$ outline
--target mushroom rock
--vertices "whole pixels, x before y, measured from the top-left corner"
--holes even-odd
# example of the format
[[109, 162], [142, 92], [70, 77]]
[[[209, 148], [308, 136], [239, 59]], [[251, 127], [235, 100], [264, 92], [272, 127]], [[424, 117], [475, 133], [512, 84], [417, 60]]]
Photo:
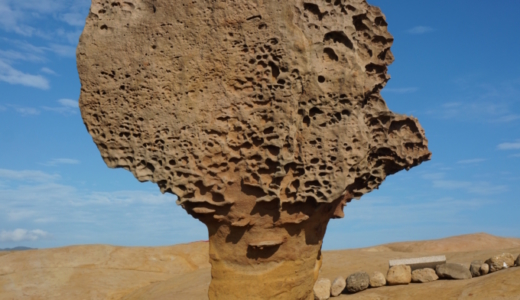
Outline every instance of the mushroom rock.
[[178, 195], [178, 204], [208, 227], [212, 272], [209, 299], [311, 299], [321, 264], [321, 245], [329, 219], [343, 217], [343, 207], [350, 201], [377, 188], [388, 175], [416, 166], [430, 158], [424, 131], [415, 118], [392, 113], [379, 93], [388, 81], [387, 66], [394, 60], [390, 49], [393, 39], [387, 30], [387, 23], [379, 8], [371, 6], [364, 0], [241, 0], [219, 1], [167, 0], [94, 0], [77, 51], [77, 61], [81, 84], [80, 108], [86, 126], [107, 165], [112, 168], [126, 168], [139, 180], [156, 182], [163, 193]]

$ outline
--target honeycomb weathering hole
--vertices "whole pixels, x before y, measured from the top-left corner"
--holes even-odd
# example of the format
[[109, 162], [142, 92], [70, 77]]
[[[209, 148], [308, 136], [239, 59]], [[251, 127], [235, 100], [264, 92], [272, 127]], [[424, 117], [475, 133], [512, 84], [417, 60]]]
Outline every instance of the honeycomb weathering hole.
[[312, 288], [321, 264], [320, 251], [328, 220], [344, 216], [342, 210], [346, 203], [377, 188], [388, 175], [416, 166], [430, 158], [427, 139], [417, 119], [390, 112], [380, 94], [388, 79], [387, 67], [393, 60], [390, 48], [393, 41], [381, 10], [362, 1], [315, 1], [306, 4], [298, 0], [252, 2], [248, 0], [236, 0], [233, 5], [181, 0], [172, 5], [171, 0], [139, 1], [126, 2], [94, 0], [78, 48], [78, 69], [82, 85], [80, 103], [83, 120], [108, 167], [128, 169], [138, 180], [156, 182], [163, 193], [172, 193], [178, 196], [178, 204], [208, 227], [212, 268], [212, 280], [209, 291], [209, 299], [267, 299], [312, 299]]

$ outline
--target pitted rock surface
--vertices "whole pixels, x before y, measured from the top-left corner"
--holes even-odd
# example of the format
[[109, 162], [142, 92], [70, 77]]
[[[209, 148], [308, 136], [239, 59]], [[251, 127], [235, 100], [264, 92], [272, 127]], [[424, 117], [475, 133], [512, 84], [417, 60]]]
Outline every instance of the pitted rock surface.
[[198, 1], [136, 0], [120, 1], [94, 0], [78, 49], [78, 67], [82, 85], [80, 104], [84, 120], [107, 165], [129, 169], [139, 180], [156, 182], [163, 192], [171, 192], [179, 196], [179, 203], [192, 202], [218, 206], [239, 201], [225, 195], [232, 184], [238, 183], [254, 191], [258, 201], [303, 202], [308, 201], [331, 202], [349, 193], [357, 197], [378, 187], [387, 175], [415, 166], [430, 157], [423, 131], [416, 119], [391, 113], [379, 93], [388, 80], [387, 67], [394, 59], [390, 50], [394, 38], [388, 33], [385, 18], [378, 8], [370, 6], [364, 1], [238, 1], [232, 3]]
[[[249, 298], [298, 299], [310, 296], [321, 264], [321, 244], [329, 219], [343, 216], [342, 207], [352, 199], [376, 189], [388, 175], [413, 167], [430, 158], [424, 131], [416, 119], [391, 112], [380, 94], [389, 79], [386, 68], [394, 60], [390, 48], [394, 40], [388, 31], [385, 17], [378, 8], [368, 5], [365, 0], [209, 1], [173, 0], [92, 0], [92, 6], [77, 51], [78, 69], [81, 81], [80, 109], [86, 126], [107, 165], [131, 171], [138, 180], [157, 183], [162, 192], [177, 195], [179, 204], [209, 227], [213, 276], [210, 298], [240, 299], [241, 295], [223, 295], [232, 288], [247, 293]], [[242, 286], [228, 285], [229, 270], [241, 273]], [[284, 284], [285, 292], [274, 289], [286, 277], [284, 272], [302, 276]], [[264, 283], [265, 289], [256, 289], [258, 280]]]

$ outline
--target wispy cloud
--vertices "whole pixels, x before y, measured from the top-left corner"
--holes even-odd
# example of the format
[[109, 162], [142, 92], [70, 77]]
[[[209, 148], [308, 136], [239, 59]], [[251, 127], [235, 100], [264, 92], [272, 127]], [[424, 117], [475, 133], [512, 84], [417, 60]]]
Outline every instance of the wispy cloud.
[[23, 171], [4, 169], [0, 169], [0, 178], [8, 180], [36, 182], [49, 182], [54, 181], [60, 178], [60, 176], [56, 174], [51, 174], [40, 171], [30, 170], [21, 170]]
[[72, 26], [76, 26], [81, 27], [85, 25], [85, 15], [77, 12], [69, 12], [71, 13], [66, 13], [61, 15], [60, 18], [62, 20], [68, 24]]
[[480, 158], [475, 158], [477, 159], [473, 159], [461, 160], [456, 163], [460, 164], [475, 164], [486, 161], [486, 159]]
[[30, 116], [39, 115], [40, 113], [40, 111], [38, 109], [30, 107], [23, 107], [12, 105], [9, 106], [16, 111], [18, 113], [24, 116]]
[[502, 143], [497, 146], [497, 149], [502, 150], [519, 150], [520, 148], [520, 141], [516, 142], [514, 142]]
[[[167, 239], [173, 237], [176, 242], [186, 242], [207, 237], [207, 232], [202, 224], [190, 216], [181, 208], [174, 203], [178, 198], [170, 194], [161, 194], [157, 187], [147, 190], [128, 190], [98, 191], [83, 185], [78, 187], [60, 183], [60, 176], [36, 170], [22, 172], [13, 170], [0, 170], [0, 180], [4, 182], [0, 187], [0, 223], [0, 228], [23, 222], [24, 226], [30, 224], [59, 236], [59, 242], [72, 244], [79, 243], [101, 243], [124, 244], [129, 242], [128, 238], [121, 235], [133, 234], [142, 237], [138, 243], [149, 244], [164, 244]], [[15, 179], [17, 180], [4, 180], [4, 178]], [[36, 178], [41, 181], [28, 180]], [[139, 185], [143, 187], [151, 185]]]
[[49, 89], [50, 87], [48, 80], [44, 77], [40, 75], [31, 75], [15, 69], [6, 63], [0, 60], [0, 81], [6, 82], [10, 84], [16, 85], [20, 85], [37, 88], [45, 90]]
[[48, 166], [67, 165], [75, 165], [80, 164], [80, 161], [75, 159], [63, 158], [59, 158], [57, 159], [53, 159], [45, 163], [43, 163], [43, 165]]
[[472, 182], [468, 181], [446, 180], [433, 180], [433, 188], [438, 188], [450, 190], [463, 190], [470, 193], [476, 194], [480, 194], [489, 195], [501, 193], [508, 191], [508, 187], [505, 185], [494, 185], [488, 182]]
[[57, 75], [57, 73], [52, 70], [52, 69], [44, 67], [44, 68], [41, 69], [41, 72], [51, 75]]
[[52, 36], [53, 32], [46, 32], [40, 29], [35, 23], [50, 18], [64, 22], [69, 25], [77, 27], [84, 24], [90, 1], [86, 0], [80, 0], [70, 3], [66, 0], [26, 0], [22, 1], [16, 0], [2, 0], [0, 3], [0, 28], [6, 31], [15, 33], [29, 37], [34, 36], [47, 37]]
[[0, 112], [7, 110], [7, 107], [0, 105]]
[[412, 28], [406, 31], [410, 34], [414, 34], [418, 35], [428, 33], [433, 31], [435, 30], [431, 27], [425, 26], [417, 26]]
[[78, 101], [70, 99], [61, 99], [57, 101], [60, 105], [61, 106], [55, 107], [48, 107], [46, 106], [42, 107], [44, 110], [51, 111], [63, 114], [75, 114], [77, 113], [79, 108]]
[[49, 233], [39, 229], [33, 230], [20, 229], [16, 229], [12, 231], [6, 231], [2, 230], [0, 233], [0, 242], [10, 242], [31, 241], [36, 241], [42, 239], [50, 238], [51, 236]]
[[27, 219], [33, 217], [36, 213], [35, 211], [25, 210], [15, 210], [17, 211], [13, 211], [9, 212], [8, 216], [8, 220], [11, 221], [17, 221]]
[[409, 87], [405, 88], [387, 88], [383, 89], [383, 92], [393, 93], [402, 94], [413, 93], [419, 90], [418, 88], [414, 87]]

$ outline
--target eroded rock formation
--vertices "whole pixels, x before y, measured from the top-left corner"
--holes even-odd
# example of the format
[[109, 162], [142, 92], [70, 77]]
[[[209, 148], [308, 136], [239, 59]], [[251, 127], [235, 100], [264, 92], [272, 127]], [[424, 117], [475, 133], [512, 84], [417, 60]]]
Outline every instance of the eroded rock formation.
[[391, 113], [379, 93], [388, 81], [387, 66], [394, 60], [390, 48], [394, 39], [388, 32], [385, 17], [378, 8], [368, 5], [365, 0], [213, 0], [94, 0], [77, 51], [78, 68], [82, 85], [80, 103], [83, 119], [108, 167], [129, 169], [139, 181], [153, 181], [164, 191], [179, 196], [178, 202], [190, 214], [208, 226], [213, 279], [210, 288], [210, 299], [276, 299], [312, 299], [312, 289], [321, 264], [321, 245], [328, 221], [343, 216], [342, 207], [352, 199], [376, 189], [388, 175], [413, 167], [430, 158], [424, 131], [415, 118]]

